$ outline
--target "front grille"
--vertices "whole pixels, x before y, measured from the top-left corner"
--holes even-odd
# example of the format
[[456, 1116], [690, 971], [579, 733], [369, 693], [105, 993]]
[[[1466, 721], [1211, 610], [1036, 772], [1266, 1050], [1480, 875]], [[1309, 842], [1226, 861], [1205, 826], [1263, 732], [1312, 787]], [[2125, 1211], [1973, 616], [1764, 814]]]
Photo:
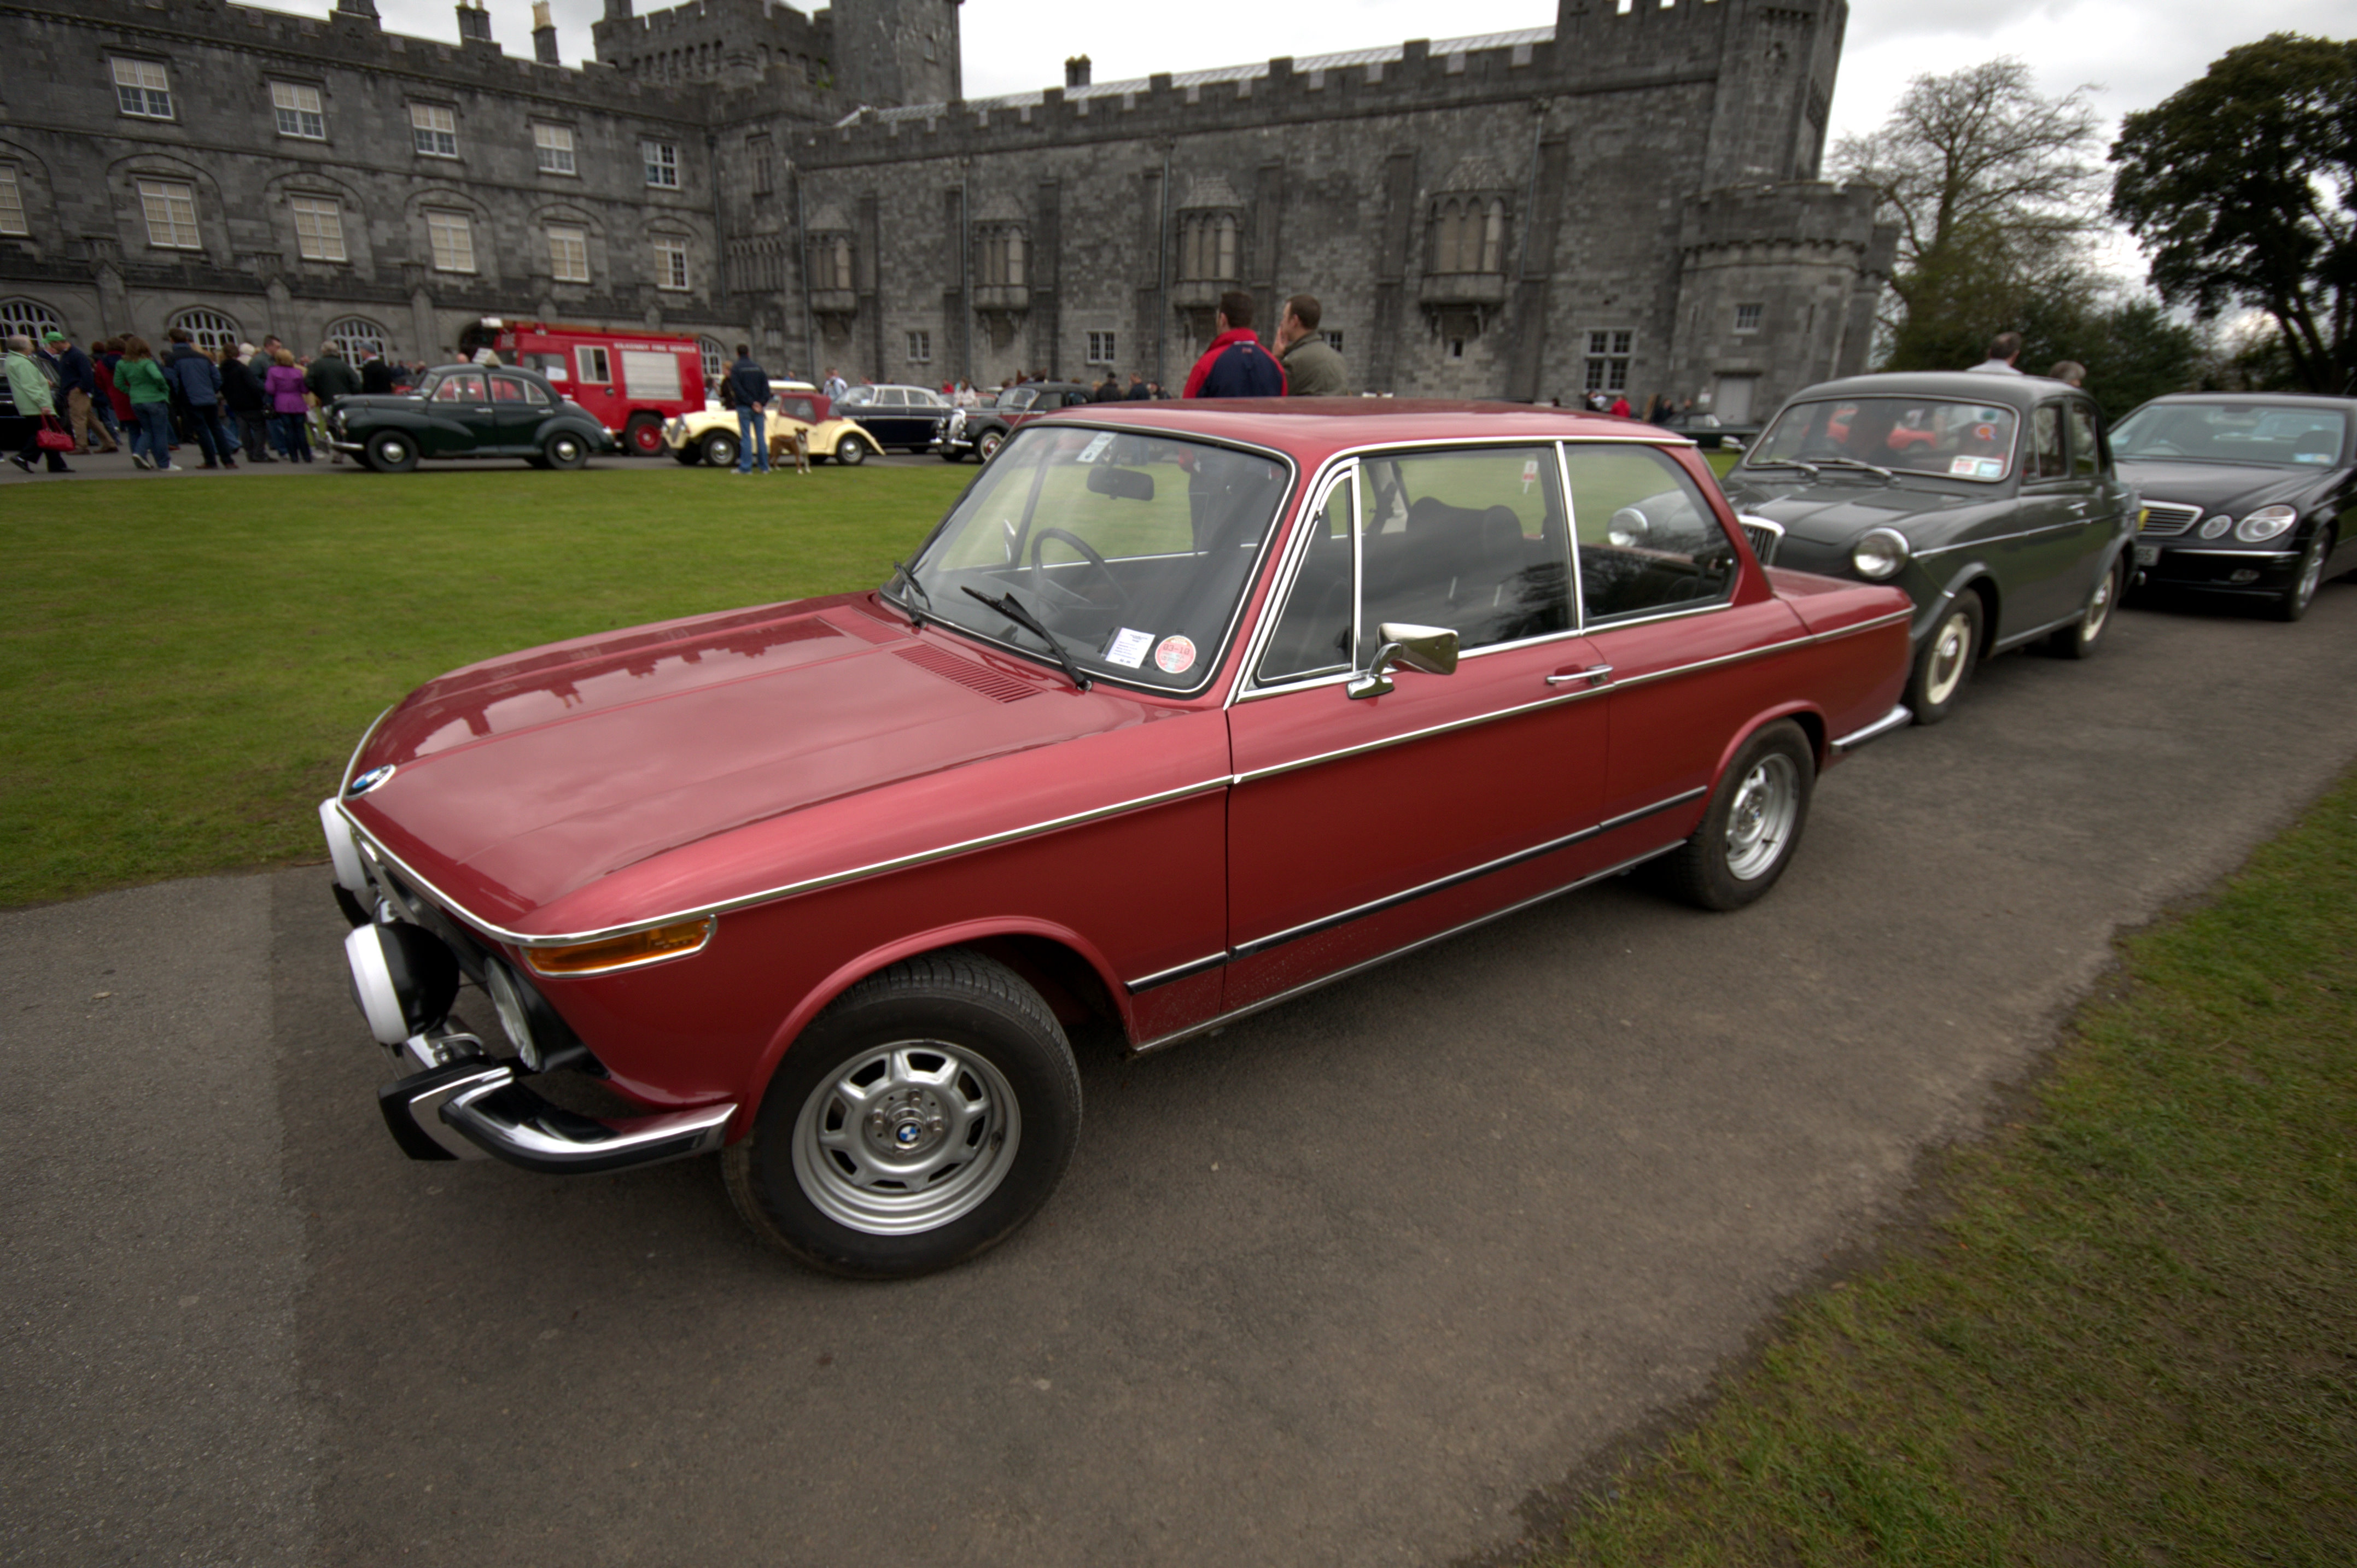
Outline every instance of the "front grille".
[[2201, 508], [2179, 503], [2147, 502], [2139, 532], [2147, 537], [2166, 537], [2180, 535], [2190, 530], [2201, 517]]
[[1740, 526], [1756, 556], [1763, 565], [1773, 564], [1782, 535], [1781, 527], [1763, 519], [1746, 517], [1740, 520]]

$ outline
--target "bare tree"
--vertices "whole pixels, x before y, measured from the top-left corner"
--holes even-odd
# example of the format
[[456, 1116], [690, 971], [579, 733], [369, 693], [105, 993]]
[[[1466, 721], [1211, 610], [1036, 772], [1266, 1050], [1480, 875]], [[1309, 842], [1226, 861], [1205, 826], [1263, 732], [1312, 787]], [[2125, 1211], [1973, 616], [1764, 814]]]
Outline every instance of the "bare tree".
[[1866, 136], [1845, 136], [1835, 145], [1832, 166], [1844, 177], [1874, 185], [1884, 216], [1900, 231], [1893, 288], [1899, 309], [1889, 321], [1893, 369], [1969, 364], [1993, 333], [2013, 328], [2029, 300], [2062, 292], [2091, 295], [2096, 285], [2085, 261], [2087, 242], [2099, 224], [2104, 196], [2099, 118], [2086, 102], [2087, 86], [2051, 100], [2036, 92], [2023, 60], [2002, 58], [1955, 71], [1915, 78], [1883, 127]]

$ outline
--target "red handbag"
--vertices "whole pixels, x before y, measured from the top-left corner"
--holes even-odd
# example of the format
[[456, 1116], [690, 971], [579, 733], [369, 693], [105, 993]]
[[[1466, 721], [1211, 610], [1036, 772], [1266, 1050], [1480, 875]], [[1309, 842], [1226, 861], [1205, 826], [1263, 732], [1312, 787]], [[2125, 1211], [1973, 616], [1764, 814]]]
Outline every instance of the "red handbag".
[[73, 449], [74, 444], [72, 436], [60, 425], [57, 424], [54, 414], [41, 415], [42, 423], [36, 434], [37, 446], [42, 451], [66, 452]]

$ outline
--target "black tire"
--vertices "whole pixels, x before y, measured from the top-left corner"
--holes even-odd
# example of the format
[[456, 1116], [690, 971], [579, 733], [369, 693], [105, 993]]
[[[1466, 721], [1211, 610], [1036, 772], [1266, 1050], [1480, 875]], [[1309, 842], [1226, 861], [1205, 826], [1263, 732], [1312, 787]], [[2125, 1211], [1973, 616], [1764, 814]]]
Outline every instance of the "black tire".
[[528, 466], [536, 469], [547, 469], [550, 466], [548, 459], [544, 456], [536, 454], [525, 456], [524, 460]]
[[1663, 857], [1662, 872], [1671, 893], [1704, 909], [1725, 912], [1743, 908], [1764, 897], [1781, 877], [1801, 842], [1813, 789], [1816, 757], [1805, 734], [1791, 721], [1779, 721], [1756, 731], [1722, 774], [1698, 828], [1677, 850]]
[[856, 467], [865, 462], [869, 454], [868, 444], [856, 435], [845, 434], [837, 442], [834, 455], [834, 460], [844, 466]]
[[586, 439], [576, 432], [561, 430], [547, 436], [544, 442], [541, 455], [550, 467], [565, 470], [580, 469], [587, 465], [589, 456], [589, 446]]
[[[723, 1153], [724, 1176], [737, 1210], [763, 1243], [821, 1270], [857, 1278], [900, 1278], [943, 1269], [984, 1251], [1023, 1225], [1058, 1186], [1078, 1139], [1082, 1090], [1069, 1044], [1045, 1001], [1010, 969], [970, 950], [949, 950], [904, 961], [862, 981], [832, 1004], [791, 1047], [769, 1086], [749, 1135]], [[922, 1186], [893, 1191], [889, 1183], [855, 1179], [888, 1171], [904, 1148], [936, 1165]], [[882, 1089], [896, 1069], [895, 1047], [919, 1070], [947, 1074], [932, 1090]], [[876, 1094], [867, 1118], [852, 1116], [841, 1087], [848, 1084]], [[928, 1205], [955, 1211], [936, 1221], [894, 1210]], [[942, 1126], [950, 1116], [969, 1120], [965, 1140]], [[1006, 1099], [975, 1120], [974, 1104]]]
[[673, 458], [682, 466], [697, 466], [704, 462], [700, 446], [694, 442], [688, 442], [673, 452]]
[[939, 454], [943, 462], [957, 463], [963, 461], [966, 456], [965, 452], [943, 447]]
[[2322, 579], [2323, 567], [2330, 553], [2332, 542], [2331, 529], [2319, 527], [2300, 556], [2298, 575], [2292, 587], [2269, 606], [2272, 619], [2291, 624], [2303, 618], [2312, 603]]
[[2081, 660], [2095, 653], [2123, 598], [2130, 567], [2125, 552], [2112, 565], [2096, 586], [2079, 618], [2052, 633], [2047, 640], [2047, 650], [2056, 657]]
[[986, 464], [1005, 444], [1006, 434], [1004, 430], [992, 429], [985, 431], [975, 438], [974, 452], [980, 461]]
[[716, 430], [708, 433], [697, 443], [700, 459], [705, 465], [718, 468], [734, 467], [739, 455], [739, 440], [737, 435], [724, 430]]
[[662, 422], [658, 415], [643, 412], [632, 415], [627, 420], [621, 435], [621, 446], [628, 455], [641, 456], [655, 456], [664, 450]]
[[364, 446], [363, 455], [368, 466], [380, 473], [404, 473], [414, 470], [420, 457], [414, 440], [399, 432], [386, 431], [371, 435]]
[[1917, 725], [1940, 723], [1955, 709], [1969, 684], [1981, 650], [1984, 613], [1978, 595], [1965, 589], [1946, 606], [1915, 660], [1906, 688], [1906, 700]]

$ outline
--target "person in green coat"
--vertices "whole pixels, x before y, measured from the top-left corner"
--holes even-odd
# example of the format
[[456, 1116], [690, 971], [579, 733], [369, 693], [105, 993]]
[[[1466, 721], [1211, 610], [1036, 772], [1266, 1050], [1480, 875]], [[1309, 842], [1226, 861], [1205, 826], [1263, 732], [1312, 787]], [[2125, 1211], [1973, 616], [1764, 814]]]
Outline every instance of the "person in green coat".
[[46, 456], [48, 473], [73, 472], [58, 451], [43, 451], [38, 441], [38, 432], [47, 426], [43, 417], [55, 418], [56, 397], [47, 372], [33, 357], [33, 343], [28, 336], [18, 334], [7, 338], [5, 370], [11, 395], [17, 412], [34, 419], [25, 449], [8, 458], [27, 473], [32, 473], [36, 456]]
[[132, 456], [135, 466], [158, 471], [177, 472], [170, 460], [171, 425], [169, 414], [170, 386], [148, 343], [135, 335], [124, 338], [124, 352], [114, 370], [115, 383], [131, 403], [135, 421], [131, 435]]

